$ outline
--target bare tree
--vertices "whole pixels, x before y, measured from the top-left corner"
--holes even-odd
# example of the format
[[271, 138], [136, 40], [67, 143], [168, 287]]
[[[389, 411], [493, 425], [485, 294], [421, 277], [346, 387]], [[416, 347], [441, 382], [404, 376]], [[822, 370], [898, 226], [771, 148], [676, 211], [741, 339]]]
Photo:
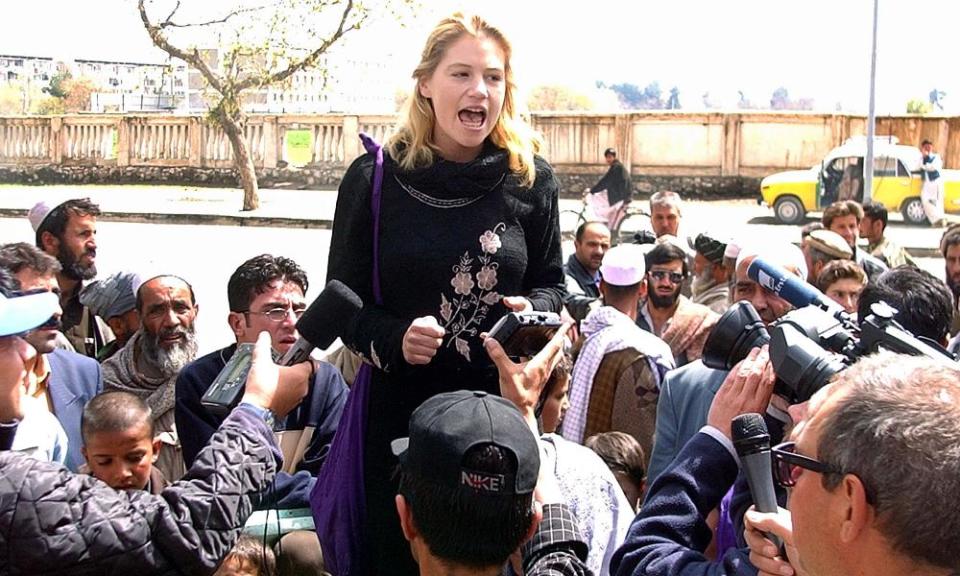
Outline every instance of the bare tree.
[[[240, 1], [231, 9], [214, 17], [196, 15], [208, 9], [205, 1], [197, 0], [190, 15], [184, 14], [188, 9], [181, 10], [181, 0], [137, 0], [140, 18], [153, 43], [172, 57], [183, 61], [201, 74], [213, 95], [209, 117], [220, 125], [229, 140], [244, 192], [243, 210], [253, 210], [259, 207], [257, 176], [244, 130], [245, 118], [242, 108], [244, 92], [287, 82], [297, 73], [317, 66], [322, 56], [347, 33], [359, 29], [369, 17], [369, 10], [355, 0], [266, 0], [264, 5], [245, 5]], [[220, 58], [210, 58], [210, 51], [196, 46], [196, 40], [201, 35], [216, 47]]]

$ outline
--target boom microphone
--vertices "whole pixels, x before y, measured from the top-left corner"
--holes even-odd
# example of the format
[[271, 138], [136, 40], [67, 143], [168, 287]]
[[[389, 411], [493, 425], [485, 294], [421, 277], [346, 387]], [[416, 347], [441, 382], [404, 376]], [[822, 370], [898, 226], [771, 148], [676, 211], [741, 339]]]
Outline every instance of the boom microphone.
[[325, 288], [304, 312], [296, 324], [300, 336], [278, 362], [282, 366], [290, 366], [305, 361], [314, 348], [326, 349], [345, 331], [362, 307], [362, 301], [356, 293], [340, 281], [335, 279], [329, 281]]
[[[345, 332], [362, 307], [362, 301], [349, 287], [337, 280], [331, 280], [324, 289], [305, 311], [296, 324], [300, 336], [286, 353], [276, 362], [280, 365], [290, 366], [307, 360], [314, 348], [328, 348], [338, 336]], [[239, 402], [243, 395], [247, 376], [252, 362], [253, 344], [239, 344], [236, 351], [201, 398], [201, 404], [212, 413], [222, 417], [227, 415]]]
[[[732, 440], [748, 482], [749, 489], [756, 508], [759, 512], [776, 513], [778, 508], [772, 476], [770, 436], [762, 416], [756, 413], [746, 413], [736, 417], [731, 421]], [[766, 535], [779, 549], [783, 543], [776, 535], [768, 533]]]
[[817, 289], [784, 268], [756, 256], [747, 269], [748, 276], [759, 285], [772, 292], [796, 308], [802, 308], [810, 305], [814, 305], [832, 314], [843, 310], [839, 305], [827, 297]]

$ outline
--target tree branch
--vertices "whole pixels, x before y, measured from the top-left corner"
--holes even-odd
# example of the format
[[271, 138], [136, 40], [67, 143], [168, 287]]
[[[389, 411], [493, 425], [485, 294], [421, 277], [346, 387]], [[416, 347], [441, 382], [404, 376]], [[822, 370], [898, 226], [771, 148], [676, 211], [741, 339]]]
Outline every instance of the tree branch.
[[[245, 8], [232, 11], [222, 18], [204, 22], [181, 24], [173, 22], [171, 20], [173, 13], [163, 22], [159, 26], [160, 28], [175, 27], [181, 28], [206, 26], [226, 23], [231, 18], [241, 14], [263, 10], [267, 5]], [[175, 7], [174, 12], [177, 11]], [[178, 1], [179, 8], [179, 0]]]
[[297, 62], [280, 71], [265, 77], [247, 77], [236, 84], [236, 90], [240, 91], [248, 88], [265, 86], [283, 81], [300, 71], [313, 66], [319, 58], [323, 54], [346, 33], [359, 27], [360, 21], [347, 26], [347, 22], [354, 7], [354, 0], [347, 0], [346, 6], [341, 16], [338, 27], [332, 36], [326, 38], [318, 48]]
[[154, 45], [168, 53], [172, 57], [177, 58], [196, 68], [216, 91], [223, 94], [224, 88], [222, 80], [207, 64], [200, 55], [199, 51], [195, 48], [190, 52], [185, 51], [171, 44], [162, 32], [160, 27], [150, 22], [145, 7], [145, 0], [138, 0], [138, 9], [144, 26]]
[[163, 28], [164, 24], [169, 23], [173, 17], [180, 7], [182, 1], [178, 0], [177, 1], [175, 6], [173, 9], [170, 13], [166, 18], [161, 26]]

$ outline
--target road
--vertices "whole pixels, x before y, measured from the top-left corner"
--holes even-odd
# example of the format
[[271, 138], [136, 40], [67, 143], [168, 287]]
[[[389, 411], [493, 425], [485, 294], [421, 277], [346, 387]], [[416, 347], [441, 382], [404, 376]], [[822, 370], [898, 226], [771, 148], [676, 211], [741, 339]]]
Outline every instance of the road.
[[[227, 324], [226, 282], [235, 268], [247, 258], [262, 253], [280, 254], [293, 258], [307, 271], [312, 284], [307, 296], [309, 301], [322, 289], [331, 234], [330, 230], [210, 225], [170, 225], [101, 221], [98, 226], [98, 266], [101, 276], [120, 269], [151, 273], [178, 273], [193, 284], [200, 308], [197, 321], [198, 336], [201, 352], [210, 351], [231, 341], [232, 336]], [[723, 202], [690, 202], [685, 205], [682, 234], [708, 229], [716, 233], [765, 241], [799, 241], [799, 227], [775, 225], [769, 210], [748, 201], [727, 201]], [[898, 223], [891, 223], [890, 234], [897, 241], [913, 247], [936, 248], [941, 232], [936, 230], [908, 227]], [[25, 219], [0, 218], [0, 242], [32, 241], [33, 233]], [[943, 261], [936, 258], [920, 258], [920, 266], [943, 278]], [[573, 250], [572, 241], [564, 240], [564, 257]], [[562, 208], [575, 208], [578, 202], [563, 200]], [[324, 203], [332, 213], [332, 204]], [[333, 216], [322, 209], [326, 218]]]

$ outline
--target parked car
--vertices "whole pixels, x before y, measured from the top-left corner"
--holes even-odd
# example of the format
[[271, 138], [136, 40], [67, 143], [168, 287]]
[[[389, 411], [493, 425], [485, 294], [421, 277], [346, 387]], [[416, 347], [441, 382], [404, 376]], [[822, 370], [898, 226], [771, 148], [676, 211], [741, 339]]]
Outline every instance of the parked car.
[[[864, 172], [867, 141], [865, 137], [853, 137], [834, 149], [818, 164], [809, 169], [780, 172], [768, 176], [761, 181], [761, 198], [757, 201], [773, 208], [777, 221], [787, 224], [796, 224], [803, 221], [807, 212], [821, 210], [838, 200], [852, 199], [861, 202], [863, 198]], [[927, 221], [920, 202], [922, 156], [918, 148], [899, 144], [895, 137], [883, 136], [875, 138], [872, 201], [881, 203], [891, 212], [900, 211], [907, 223], [920, 224]], [[960, 214], [960, 170], [941, 170], [941, 176], [944, 180], [945, 197], [944, 206], [946, 212]]]

